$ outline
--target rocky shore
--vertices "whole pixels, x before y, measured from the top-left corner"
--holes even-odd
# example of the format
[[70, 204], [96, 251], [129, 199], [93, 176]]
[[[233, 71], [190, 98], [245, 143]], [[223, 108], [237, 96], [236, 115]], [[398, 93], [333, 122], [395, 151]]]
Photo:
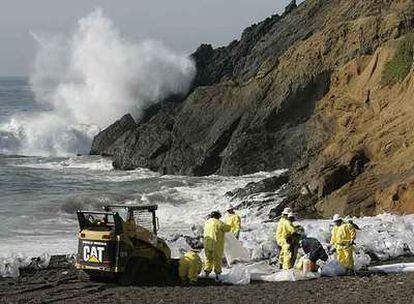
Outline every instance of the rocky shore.
[[0, 278], [0, 303], [152, 303], [248, 303], [253, 301], [257, 303], [373, 303], [413, 303], [414, 299], [414, 273], [390, 275], [368, 274], [352, 277], [324, 278], [308, 281], [269, 283], [255, 283], [244, 286], [215, 285], [209, 281], [202, 281], [195, 287], [122, 287], [113, 283], [91, 282], [85, 274], [74, 269], [72, 265], [63, 257], [53, 256], [49, 268], [33, 270], [22, 270], [20, 278]]

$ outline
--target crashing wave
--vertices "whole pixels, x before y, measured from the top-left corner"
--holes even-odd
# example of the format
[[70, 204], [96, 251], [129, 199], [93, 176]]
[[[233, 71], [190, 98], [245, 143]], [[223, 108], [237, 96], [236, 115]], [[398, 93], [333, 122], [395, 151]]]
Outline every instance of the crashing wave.
[[34, 113], [16, 115], [0, 127], [0, 153], [47, 156], [63, 156], [88, 153], [93, 138], [99, 131], [126, 113], [131, 113], [138, 119], [146, 107], [171, 95], [187, 93], [195, 73], [195, 65], [191, 59], [184, 55], [176, 54], [169, 50], [160, 43], [152, 41], [144, 41], [140, 43], [133, 43], [124, 38], [109, 19], [104, 16], [101, 10], [96, 10], [87, 16], [79, 20], [77, 28], [70, 37], [60, 36], [52, 37], [31, 33], [39, 45], [33, 73], [30, 78], [30, 84], [35, 96], [36, 102], [45, 110]]

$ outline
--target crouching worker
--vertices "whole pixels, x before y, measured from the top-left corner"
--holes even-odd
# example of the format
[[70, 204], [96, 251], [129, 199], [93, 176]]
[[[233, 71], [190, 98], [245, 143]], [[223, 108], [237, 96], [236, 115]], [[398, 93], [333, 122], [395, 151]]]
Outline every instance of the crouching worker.
[[183, 285], [191, 285], [196, 283], [198, 279], [198, 275], [201, 273], [202, 267], [202, 262], [197, 249], [192, 249], [186, 253], [179, 261], [178, 272], [180, 280]]
[[350, 225], [344, 222], [341, 216], [335, 214], [333, 218], [334, 227], [332, 229], [332, 234], [330, 244], [333, 246], [336, 253], [338, 262], [350, 272], [353, 272], [354, 268], [354, 258], [353, 256], [354, 252], [354, 248], [353, 244], [356, 237], [356, 230], [350, 228]]
[[217, 281], [222, 271], [222, 262], [224, 251], [224, 244], [225, 240], [224, 236], [226, 232], [230, 232], [231, 227], [220, 220], [221, 215], [218, 211], [214, 211], [209, 215], [209, 219], [205, 222], [204, 229], [204, 245], [206, 260], [204, 269], [206, 278], [213, 270], [216, 275]]
[[306, 235], [302, 235], [299, 242], [299, 246], [303, 251], [305, 255], [299, 261], [296, 268], [300, 270], [305, 270], [313, 272], [318, 272], [318, 267], [316, 263], [319, 260], [326, 261], [328, 260], [328, 256], [322, 245], [318, 240], [314, 238], [306, 237]]

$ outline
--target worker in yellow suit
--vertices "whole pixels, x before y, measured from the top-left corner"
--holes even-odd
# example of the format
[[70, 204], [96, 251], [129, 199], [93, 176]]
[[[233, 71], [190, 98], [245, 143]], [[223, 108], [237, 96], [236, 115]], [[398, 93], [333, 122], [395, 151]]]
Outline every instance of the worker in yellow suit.
[[352, 242], [354, 242], [356, 238], [357, 230], [360, 230], [359, 226], [353, 222], [353, 220], [351, 216], [347, 216], [344, 218], [344, 222], [346, 226], [347, 226], [350, 231], [352, 239]]
[[231, 233], [236, 237], [234, 238], [239, 239], [239, 237], [241, 229], [241, 219], [239, 215], [235, 213], [234, 208], [232, 205], [228, 205], [227, 210], [228, 215], [226, 219], [226, 224], [230, 226], [231, 228]]
[[337, 257], [338, 262], [343, 266], [352, 272], [354, 268], [354, 258], [353, 256], [354, 252], [354, 248], [353, 244], [356, 237], [356, 230], [343, 220], [341, 216], [336, 213], [333, 218], [334, 226], [332, 229], [332, 234], [330, 243], [335, 249]]
[[296, 231], [296, 229], [292, 222], [289, 218], [293, 218], [292, 212], [290, 208], [285, 208], [282, 213], [281, 219], [279, 220], [276, 232], [276, 241], [280, 248], [279, 259], [279, 263], [285, 271], [293, 267], [292, 255], [293, 257], [293, 250], [291, 242], [291, 239]]
[[218, 211], [214, 211], [209, 215], [209, 219], [205, 222], [204, 229], [204, 244], [206, 260], [204, 270], [207, 278], [211, 272], [214, 271], [216, 275], [216, 279], [219, 279], [219, 274], [221, 274], [221, 267], [224, 250], [224, 243], [225, 241], [224, 236], [226, 232], [230, 232], [231, 227], [220, 220], [221, 215]]
[[179, 261], [178, 273], [182, 283], [185, 284], [195, 284], [202, 269], [202, 262], [197, 250], [192, 249], [186, 253]]

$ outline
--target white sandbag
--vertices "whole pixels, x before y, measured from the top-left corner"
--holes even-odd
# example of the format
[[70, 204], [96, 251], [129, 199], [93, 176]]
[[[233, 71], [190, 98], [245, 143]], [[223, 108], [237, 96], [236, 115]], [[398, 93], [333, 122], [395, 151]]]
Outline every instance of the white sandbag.
[[228, 265], [230, 265], [237, 261], [240, 262], [246, 262], [250, 261], [250, 256], [249, 251], [245, 248], [243, 246], [241, 242], [235, 238], [233, 234], [229, 233], [225, 233], [225, 241], [224, 254]]
[[279, 249], [277, 245], [275, 240], [267, 240], [260, 243], [258, 244], [252, 249], [251, 260], [256, 261], [260, 261], [266, 259], [271, 259], [278, 256], [279, 254]]
[[360, 251], [355, 254], [354, 255], [354, 268], [357, 272], [358, 271], [369, 265], [371, 261], [371, 257], [362, 250], [358, 250]]
[[251, 277], [249, 272], [248, 272], [246, 268], [240, 265], [234, 265], [230, 268], [224, 270], [222, 275], [220, 275], [220, 279], [222, 282], [237, 285], [245, 285], [250, 284]]
[[20, 268], [31, 267], [31, 268], [40, 269], [46, 268], [49, 264], [50, 260], [50, 255], [46, 253], [36, 258], [29, 257], [23, 254], [10, 255], [6, 255], [0, 256], [0, 277], [8, 277], [15, 278], [19, 277], [20, 273]]
[[347, 269], [340, 264], [337, 260], [330, 260], [322, 269], [321, 274], [322, 276], [333, 277], [338, 276], [342, 276], [346, 274], [347, 273]]
[[393, 273], [412, 272], [414, 271], [414, 263], [400, 263], [396, 264], [384, 265], [369, 267], [368, 269], [369, 271], [378, 272]]
[[24, 266], [26, 265], [21, 265], [21, 263], [17, 261], [10, 257], [11, 258], [1, 258], [0, 261], [0, 276], [3, 277], [17, 278], [20, 274], [19, 269], [20, 266]]
[[168, 244], [171, 250], [171, 257], [174, 258], [181, 258], [187, 251], [191, 250], [191, 247], [187, 242], [184, 237], [180, 237], [175, 241], [171, 243]]
[[291, 270], [281, 270], [273, 274], [269, 275], [261, 276], [260, 280], [263, 281], [271, 282], [292, 281], [306, 280], [319, 278], [320, 274], [317, 272], [311, 272], [304, 274], [300, 271], [293, 269], [289, 269]]
[[246, 270], [250, 273], [251, 277], [251, 280], [258, 280], [260, 281], [263, 276], [267, 276], [272, 274], [278, 271], [279, 269], [275, 267], [270, 265], [265, 261], [261, 261], [256, 263], [245, 266]]

